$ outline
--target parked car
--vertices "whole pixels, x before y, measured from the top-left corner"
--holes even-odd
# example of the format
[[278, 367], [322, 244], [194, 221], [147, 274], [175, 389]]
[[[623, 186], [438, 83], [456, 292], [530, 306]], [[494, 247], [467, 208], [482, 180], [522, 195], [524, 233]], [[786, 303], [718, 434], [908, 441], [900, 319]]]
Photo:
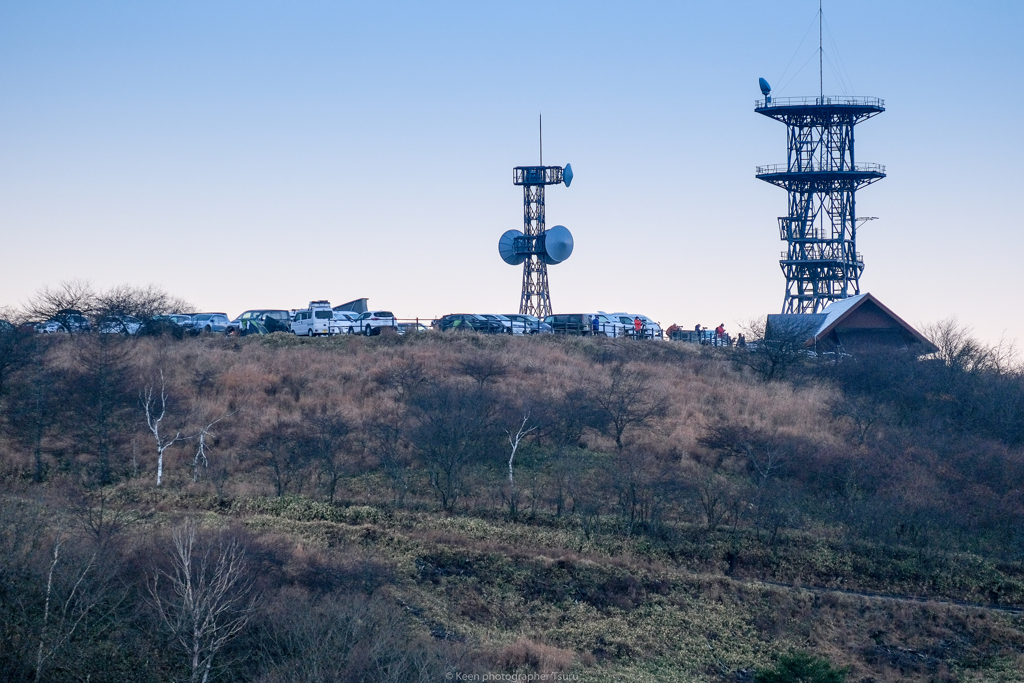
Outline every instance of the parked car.
[[186, 324], [191, 330], [191, 315], [171, 314], [169, 315], [158, 315], [143, 323], [136, 334], [147, 336], [160, 336], [166, 334], [171, 336], [176, 339], [180, 339], [184, 337], [186, 333]]
[[396, 328], [397, 334], [415, 333], [426, 332], [430, 329], [425, 324], [416, 322], [405, 322], [397, 324]]
[[193, 314], [188, 324], [183, 326], [189, 331], [194, 334], [224, 332], [231, 321], [226, 314], [221, 312], [213, 313], [201, 313]]
[[449, 314], [434, 321], [433, 326], [440, 331], [457, 330], [473, 331], [486, 334], [500, 334], [504, 332], [504, 326], [500, 321], [492, 320], [476, 314]]
[[289, 311], [280, 309], [269, 309], [263, 311], [262, 321], [268, 332], [291, 332], [291, 314]]
[[640, 314], [632, 314], [621, 312], [615, 312], [607, 315], [618, 320], [622, 323], [627, 326], [627, 333], [631, 336], [635, 336], [635, 319], [640, 318], [644, 329], [643, 336], [647, 338], [663, 339], [663, 332], [661, 326], [656, 322], [644, 315]]
[[189, 325], [192, 321], [192, 315], [188, 314], [170, 314], [165, 316], [157, 316], [153, 319], [166, 319], [181, 326]]
[[137, 335], [142, 326], [142, 322], [138, 319], [132, 316], [124, 315], [126, 316], [109, 316], [102, 319], [98, 322], [97, 328], [100, 333], [109, 334]]
[[67, 309], [58, 312], [55, 316], [44, 322], [35, 325], [35, 330], [40, 333], [77, 333], [90, 331], [92, 328], [90, 321], [79, 311]]
[[502, 324], [504, 333], [511, 335], [521, 335], [525, 333], [525, 323], [514, 321], [506, 316], [497, 314], [480, 314], [485, 318], [490, 320], [499, 322]]
[[591, 314], [591, 322], [592, 332], [594, 332], [593, 318], [597, 317], [598, 321], [597, 328], [597, 333], [610, 337], [619, 338], [626, 336], [628, 331], [626, 327], [618, 318], [609, 315], [601, 311], [595, 314]]
[[334, 310], [334, 319], [340, 323], [340, 329], [342, 334], [352, 334], [356, 326], [355, 324], [357, 319], [360, 314], [353, 311]]
[[[575, 314], [558, 314], [546, 317], [544, 321], [551, 326], [554, 334], [579, 335], [587, 335], [594, 334], [592, 319], [595, 314], [583, 313]], [[607, 320], [604, 328], [600, 327], [601, 324], [599, 319], [598, 334], [607, 334]]]
[[397, 322], [392, 312], [381, 310], [369, 311], [360, 314], [353, 323], [352, 332], [363, 334], [367, 336], [376, 334], [380, 334], [381, 329], [385, 327], [397, 327]]
[[523, 314], [502, 314], [507, 318], [515, 322], [523, 323], [525, 334], [552, 333], [552, 329], [550, 325], [535, 316]]
[[291, 315], [288, 311], [273, 309], [253, 309], [242, 313], [228, 324], [225, 333], [229, 335], [236, 334], [244, 335], [250, 333], [257, 333], [264, 334], [277, 331], [291, 331]]
[[334, 313], [328, 300], [311, 301], [306, 309], [298, 310], [293, 313], [290, 329], [295, 334], [299, 336], [317, 336], [338, 334], [341, 330], [341, 325], [334, 319]]

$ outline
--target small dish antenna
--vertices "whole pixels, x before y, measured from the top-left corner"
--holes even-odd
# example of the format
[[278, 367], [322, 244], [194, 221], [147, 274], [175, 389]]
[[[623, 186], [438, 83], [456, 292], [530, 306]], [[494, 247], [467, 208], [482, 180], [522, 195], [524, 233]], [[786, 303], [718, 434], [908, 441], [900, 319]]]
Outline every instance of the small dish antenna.
[[763, 78], [759, 78], [759, 83], [760, 89], [762, 93], [766, 99], [766, 104], [771, 102], [770, 92], [771, 94], [771, 87], [767, 81]]

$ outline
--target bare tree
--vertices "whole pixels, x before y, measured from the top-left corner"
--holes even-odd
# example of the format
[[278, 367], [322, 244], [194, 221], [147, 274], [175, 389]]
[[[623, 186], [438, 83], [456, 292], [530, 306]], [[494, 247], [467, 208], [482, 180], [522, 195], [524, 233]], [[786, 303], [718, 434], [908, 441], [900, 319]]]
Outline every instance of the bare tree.
[[11, 377], [37, 359], [40, 354], [39, 344], [35, 333], [0, 324], [0, 399], [6, 394]]
[[162, 369], [160, 375], [160, 385], [159, 406], [154, 395], [154, 387], [150, 384], [143, 392], [140, 400], [144, 408], [148, 427], [154, 436], [158, 453], [158, 460], [156, 484], [159, 487], [162, 483], [164, 452], [173, 444], [186, 438], [182, 436], [180, 429], [172, 439], [160, 434], [161, 423], [166, 416], [167, 399], [166, 384]]
[[472, 350], [457, 363], [458, 369], [468, 376], [474, 379], [481, 387], [491, 380], [497, 381], [504, 377], [508, 371], [508, 367], [504, 360], [497, 352], [490, 350]]
[[82, 315], [88, 317], [96, 311], [97, 295], [90, 283], [80, 280], [62, 281], [55, 289], [46, 286], [29, 299], [25, 312], [30, 318], [38, 320], [55, 320], [68, 334], [79, 331], [77, 326], [71, 323], [73, 315]]
[[70, 429], [78, 432], [77, 443], [85, 445], [95, 454], [98, 464], [98, 483], [105, 485], [112, 482], [116, 473], [114, 458], [126, 450], [134, 396], [132, 359], [135, 345], [124, 344], [112, 335], [93, 335], [82, 339], [75, 345], [79, 367], [70, 382], [69, 408], [66, 412]]
[[115, 565], [106, 549], [108, 536], [94, 538], [91, 547], [79, 547], [69, 529], [62, 525], [56, 531], [50, 546], [43, 607], [34, 664], [34, 681], [45, 680], [44, 671], [47, 666], [76, 635], [88, 630], [94, 638], [102, 628], [96, 622], [96, 617], [102, 619], [109, 616], [125, 598], [126, 592], [116, 595], [117, 587]]
[[407, 417], [402, 406], [398, 405], [391, 408], [378, 410], [363, 424], [361, 441], [366, 452], [378, 459], [390, 481], [395, 502], [401, 505], [409, 489], [409, 472], [413, 459], [412, 449], [405, 437], [408, 430]]
[[301, 493], [309, 464], [307, 455], [301, 447], [302, 433], [298, 424], [290, 420], [278, 417], [275, 423], [262, 429], [253, 441], [246, 457], [268, 469], [273, 478], [277, 496], [281, 497], [290, 492]]
[[487, 387], [477, 386], [470, 389], [453, 382], [432, 384], [415, 392], [410, 403], [415, 408], [417, 424], [412, 433], [412, 439], [422, 454], [432, 486], [446, 512], [453, 510], [458, 501], [467, 491], [467, 472], [471, 464], [497, 443], [494, 425], [496, 402], [492, 393]]
[[733, 358], [736, 362], [753, 370], [766, 382], [784, 379], [807, 359], [805, 344], [812, 334], [810, 323], [798, 322], [789, 324], [781, 323], [769, 329], [767, 323], [767, 318], [751, 320], [743, 327], [747, 341], [745, 348], [735, 350]]
[[1018, 368], [1017, 351], [1013, 342], [1002, 339], [996, 346], [988, 346], [973, 337], [971, 328], [962, 324], [955, 317], [922, 327], [923, 334], [939, 349], [931, 356], [939, 360], [950, 369], [970, 373], [985, 371], [993, 371], [999, 374], [1005, 374]]
[[623, 447], [623, 434], [628, 429], [646, 426], [656, 419], [664, 416], [668, 411], [668, 398], [665, 392], [655, 384], [653, 375], [647, 370], [641, 367], [617, 364], [612, 367], [608, 378], [600, 384], [593, 396], [598, 413], [603, 417], [606, 427], [615, 438], [617, 448], [620, 452]]
[[129, 332], [122, 320], [127, 316], [132, 316], [145, 323], [152, 321], [157, 316], [177, 312], [193, 310], [192, 305], [181, 298], [175, 297], [153, 284], [143, 287], [124, 285], [115, 286], [95, 296], [94, 313], [99, 318], [106, 318], [112, 321], [120, 321], [124, 332]]
[[509, 442], [511, 447], [511, 451], [508, 463], [509, 495], [508, 503], [510, 516], [515, 519], [518, 513], [518, 493], [515, 484], [513, 468], [515, 455], [523, 438], [537, 429], [537, 424], [527, 428], [527, 423], [530, 417], [529, 410], [524, 415], [522, 421], [514, 435], [510, 430], [505, 430]]
[[186, 654], [191, 683], [206, 683], [210, 676], [215, 658], [228, 642], [244, 629], [255, 612], [258, 597], [253, 590], [253, 578], [249, 570], [244, 549], [237, 540], [221, 537], [214, 543], [205, 544], [200, 540], [197, 521], [189, 519], [172, 532], [171, 570], [155, 570], [147, 586], [159, 619], [172, 637], [179, 650]]
[[313, 408], [302, 409], [302, 414], [305, 436], [304, 440], [310, 451], [319, 464], [319, 476], [325, 480], [329, 502], [334, 501], [339, 481], [352, 467], [351, 457], [346, 451], [347, 440], [352, 428], [341, 414], [329, 409], [324, 403]]
[[213, 435], [211, 430], [217, 424], [223, 420], [233, 415], [235, 411], [224, 415], [201, 428], [195, 436], [198, 440], [198, 445], [196, 454], [193, 460], [193, 482], [197, 482], [199, 477], [199, 466], [206, 468], [210, 465], [207, 456], [207, 451], [206, 438]]

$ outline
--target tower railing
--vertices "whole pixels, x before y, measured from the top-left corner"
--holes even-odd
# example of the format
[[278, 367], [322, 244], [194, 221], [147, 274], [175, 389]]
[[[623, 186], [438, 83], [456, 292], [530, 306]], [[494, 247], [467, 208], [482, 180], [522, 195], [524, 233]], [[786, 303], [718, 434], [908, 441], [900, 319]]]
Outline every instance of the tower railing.
[[798, 97], [772, 98], [768, 101], [761, 99], [755, 100], [755, 109], [759, 109], [779, 107], [811, 106], [835, 106], [868, 107], [884, 109], [884, 100], [876, 97], [832, 96], [816, 97], [810, 96], [808, 97]]
[[876, 173], [885, 174], [885, 165], [874, 163], [854, 163], [851, 168], [835, 169], [823, 168], [816, 166], [812, 163], [810, 167], [797, 170], [792, 170], [785, 164], [775, 164], [756, 167], [756, 176], [786, 173]]

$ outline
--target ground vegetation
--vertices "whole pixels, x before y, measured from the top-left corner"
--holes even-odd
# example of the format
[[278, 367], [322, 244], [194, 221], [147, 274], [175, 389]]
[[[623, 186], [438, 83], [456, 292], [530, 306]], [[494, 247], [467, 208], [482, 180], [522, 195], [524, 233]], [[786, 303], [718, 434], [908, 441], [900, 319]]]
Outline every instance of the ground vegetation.
[[752, 681], [803, 669], [827, 681], [1024, 681], [1024, 381], [1011, 353], [986, 348], [949, 322], [938, 355], [923, 360], [901, 351], [785, 362], [784, 374], [737, 361], [738, 350], [593, 338], [515, 338], [439, 333], [301, 339], [282, 334], [241, 338], [74, 334], [10, 337], [0, 349], [0, 680], [437, 681], [449, 674], [556, 672], [586, 680]]

